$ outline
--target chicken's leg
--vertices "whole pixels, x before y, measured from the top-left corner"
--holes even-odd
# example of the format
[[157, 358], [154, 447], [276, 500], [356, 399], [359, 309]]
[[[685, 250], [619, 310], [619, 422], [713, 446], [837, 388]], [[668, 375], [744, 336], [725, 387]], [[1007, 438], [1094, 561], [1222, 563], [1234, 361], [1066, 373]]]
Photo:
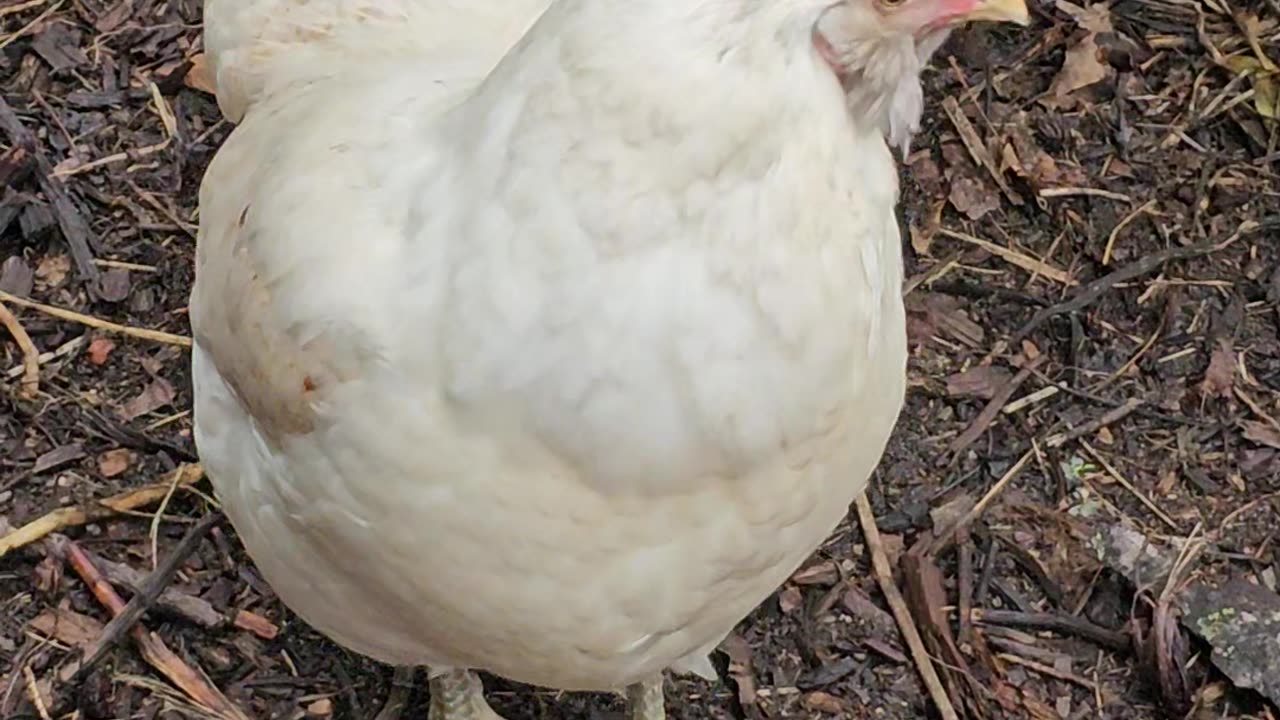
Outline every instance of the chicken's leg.
[[638, 683], [627, 688], [627, 720], [666, 720], [663, 679], [660, 675], [649, 681]]
[[483, 687], [480, 679], [473, 671], [457, 669], [432, 675], [429, 682], [431, 696], [428, 716], [428, 720], [504, 720], [490, 708], [483, 696]]

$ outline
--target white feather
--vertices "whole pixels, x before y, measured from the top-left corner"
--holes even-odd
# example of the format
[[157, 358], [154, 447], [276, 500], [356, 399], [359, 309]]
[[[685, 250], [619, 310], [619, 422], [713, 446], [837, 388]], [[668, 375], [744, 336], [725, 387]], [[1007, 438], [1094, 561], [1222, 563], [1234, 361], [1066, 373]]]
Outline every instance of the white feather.
[[[342, 45], [290, 46], [251, 62], [284, 0], [209, 0], [208, 30], [224, 108], [244, 119], [212, 163], [202, 187], [197, 279], [192, 299], [196, 442], [224, 506], [265, 577], [299, 616], [352, 649], [390, 663], [479, 668], [525, 682], [570, 689], [616, 688], [670, 668], [708, 674], [707, 653], [817, 547], [868, 481], [902, 405], [906, 354], [895, 167], [878, 127], [852, 122], [840, 87], [809, 42], [820, 3], [560, 1], [544, 14], [535, 2], [488, 8], [497, 25], [452, 2], [391, 3], [413, 20], [358, 33], [347, 14], [315, 19]], [[335, 10], [354, 3], [313, 1], [298, 7]]]

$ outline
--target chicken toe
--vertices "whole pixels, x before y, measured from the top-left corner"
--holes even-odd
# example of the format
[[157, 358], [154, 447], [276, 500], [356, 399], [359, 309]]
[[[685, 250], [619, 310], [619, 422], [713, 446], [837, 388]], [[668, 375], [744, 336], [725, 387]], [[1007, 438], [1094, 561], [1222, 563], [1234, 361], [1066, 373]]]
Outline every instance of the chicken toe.
[[484, 698], [482, 682], [476, 674], [468, 670], [451, 670], [432, 675], [429, 683], [431, 696], [428, 716], [428, 720], [505, 720], [491, 709]]
[[627, 690], [627, 720], [666, 720], [663, 681], [660, 676], [652, 680], [630, 686]]

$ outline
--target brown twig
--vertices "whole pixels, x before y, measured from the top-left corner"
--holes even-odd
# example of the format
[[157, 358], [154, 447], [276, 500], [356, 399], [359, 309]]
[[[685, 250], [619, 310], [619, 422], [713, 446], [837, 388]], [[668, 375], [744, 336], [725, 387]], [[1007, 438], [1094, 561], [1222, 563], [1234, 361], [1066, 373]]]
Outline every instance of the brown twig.
[[971, 534], [968, 527], [959, 527], [957, 531], [956, 545], [957, 551], [958, 581], [957, 604], [959, 615], [958, 634], [960, 642], [964, 643], [969, 641], [972, 631], [970, 613], [973, 608], [974, 578], [973, 557], [974, 548], [972, 542]]
[[1081, 439], [1079, 444], [1113, 479], [1125, 489], [1166, 525], [1180, 535], [1183, 531], [1181, 526], [1144, 493], [1137, 488], [1128, 480], [1110, 463], [1087, 442]]
[[1079, 617], [1054, 613], [1026, 613], [1018, 611], [981, 609], [973, 611], [973, 621], [982, 624], [1004, 626], [1038, 630], [1047, 630], [1088, 640], [1109, 649], [1123, 652], [1131, 649], [1130, 637], [1125, 633], [1100, 626]]
[[894, 580], [869, 501], [864, 493], [858, 496], [855, 502], [860, 522], [872, 561], [873, 568], [879, 584], [892, 611], [923, 681], [943, 720], [958, 720], [958, 716], [936, 671], [909, 610]]
[[988, 546], [984, 555], [981, 574], [974, 595], [974, 606], [984, 605], [989, 593], [1000, 549], [1000, 540], [993, 535], [989, 540]]
[[939, 228], [937, 232], [940, 235], [974, 245], [1016, 266], [1064, 285], [1071, 286], [1079, 285], [1077, 281], [1068, 273], [1046, 262], [977, 237], [945, 228]]
[[1027, 548], [1005, 537], [1002, 545], [1008, 549], [1009, 555], [1013, 561], [1035, 580], [1042, 590], [1045, 596], [1055, 608], [1063, 608], [1065, 601], [1065, 593], [1057, 581], [1052, 578], [1048, 570], [1040, 560]]
[[1000, 660], [1025, 667], [1037, 673], [1075, 684], [1093, 691], [1098, 689], [1096, 683], [1070, 672], [1060, 671], [1053, 667], [1010, 653], [1002, 653], [997, 656]]
[[[247, 716], [212, 685], [204, 674], [191, 666], [170, 650], [159, 636], [149, 632], [141, 624], [135, 624], [129, 631], [144, 659], [205, 710], [226, 720], [248, 720]], [[97, 569], [86, 553], [72, 540], [59, 536], [54, 544], [55, 550], [64, 556], [66, 561], [90, 588], [96, 598], [116, 617], [125, 612], [126, 604]]]
[[122, 325], [73, 311], [28, 300], [0, 290], [0, 300], [40, 312], [53, 317], [102, 330], [121, 334], [139, 339], [190, 348], [193, 341], [188, 337], [165, 332]]
[[1014, 347], [1049, 320], [1060, 315], [1077, 312], [1089, 306], [1117, 285], [1147, 274], [1170, 262], [1198, 257], [1216, 251], [1223, 243], [1207, 242], [1189, 246], [1171, 248], [1144, 257], [1124, 267], [1086, 284], [1067, 300], [1040, 310], [1009, 339], [1008, 346]]
[[35, 707], [39, 715], [42, 720], [52, 720], [48, 710], [48, 706], [40, 690], [37, 679], [29, 663], [22, 666], [22, 671], [29, 699]]
[[1149, 211], [1156, 204], [1156, 200], [1149, 200], [1141, 206], [1132, 211], [1115, 226], [1109, 235], [1107, 242], [1104, 248], [1102, 263], [1105, 266], [1110, 265], [1115, 244], [1121, 232], [1133, 221], [1141, 215]]
[[81, 684], [88, 672], [99, 663], [127, 632], [131, 630], [171, 581], [180, 566], [195, 549], [199, 542], [214, 524], [222, 518], [219, 513], [209, 513], [192, 527], [164, 561], [147, 578], [137, 592], [124, 607], [117, 612], [113, 609], [115, 615], [92, 646], [86, 649], [80, 662], [65, 669], [72, 671], [67, 681], [73, 686]]
[[40, 353], [21, 324], [4, 303], [0, 301], [0, 324], [4, 325], [17, 344], [23, 355], [23, 374], [19, 391], [22, 398], [29, 400], [34, 399], [39, 393], [39, 373]]
[[959, 460], [961, 453], [980, 438], [1000, 414], [1002, 410], [1019, 388], [1035, 371], [1038, 367], [1047, 361], [1049, 355], [1040, 355], [1023, 366], [1004, 387], [997, 391], [965, 431], [952, 440], [948, 447], [948, 453], [951, 458], [950, 463], [954, 464]]
[[946, 608], [948, 604], [943, 576], [934, 556], [927, 552], [934, 538], [925, 533], [902, 557], [903, 593], [905, 602], [918, 628], [926, 650], [937, 661], [940, 679], [948, 690], [953, 703], [967, 710], [970, 717], [985, 718], [990, 716], [985, 689], [974, 675], [969, 660], [961, 649], [948, 622]]
[[1071, 429], [1048, 437], [1045, 442], [1047, 447], [1055, 449], [1068, 443], [1096, 432], [1102, 428], [1118, 422], [1134, 412], [1145, 403], [1139, 398], [1128, 398], [1123, 404], [1106, 412], [1100, 416]]
[[91, 290], [95, 293], [100, 274], [91, 251], [92, 231], [60, 181], [55, 177], [53, 166], [42, 151], [34, 135], [22, 125], [17, 115], [4, 99], [0, 96], [0, 125], [10, 137], [12, 144], [24, 147], [35, 159], [38, 182], [42, 192], [47, 198], [69, 247], [80, 278], [90, 281]]
[[[114, 515], [138, 509], [163, 499], [173, 481], [166, 481], [122, 493], [100, 501], [96, 504], [82, 507], [59, 508], [35, 520], [0, 538], [0, 559], [12, 551], [33, 543], [50, 534], [71, 527], [81, 525]], [[203, 477], [203, 471], [200, 465], [182, 465], [175, 472], [179, 474], [179, 485], [184, 487], [195, 483]]]
[[929, 550], [928, 554], [936, 556], [954, 541], [957, 531], [961, 528], [969, 527], [1003, 491], [1012, 480], [1016, 478], [1035, 455], [1036, 451], [1034, 447], [1024, 453], [970, 510], [940, 533]]
[[1015, 206], [1023, 206], [1024, 200], [1009, 185], [994, 159], [977, 131], [970, 122], [954, 97], [947, 96], [942, 102], [943, 109], [957, 131], [962, 141], [975, 163], [985, 170], [1009, 201]]
[[[172, 588], [164, 589], [155, 602], [155, 607], [174, 614], [198, 626], [209, 629], [218, 629], [230, 624], [240, 629], [251, 632], [265, 640], [272, 640], [279, 634], [279, 628], [266, 618], [249, 610], [240, 610], [230, 619], [201, 597], [188, 594]], [[124, 563], [115, 562], [105, 558], [95, 557], [95, 563], [113, 585], [127, 587], [134, 593], [138, 592], [148, 575]]]

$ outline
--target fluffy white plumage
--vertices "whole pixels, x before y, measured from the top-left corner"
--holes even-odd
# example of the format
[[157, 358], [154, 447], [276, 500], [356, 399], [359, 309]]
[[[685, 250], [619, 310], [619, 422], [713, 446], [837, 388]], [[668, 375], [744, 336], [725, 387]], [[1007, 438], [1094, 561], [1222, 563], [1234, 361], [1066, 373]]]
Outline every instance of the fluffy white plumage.
[[823, 3], [812, 0], [559, 0], [546, 10], [547, 0], [206, 0], [206, 36], [224, 112], [241, 123], [211, 164], [202, 188], [197, 280], [192, 299], [196, 442], [225, 508], [269, 583], [302, 618], [354, 650], [391, 663], [485, 669], [516, 680], [566, 689], [613, 689], [672, 669], [710, 672], [705, 655], [827, 537], [876, 465], [902, 404], [906, 355], [895, 168], [879, 122], [847, 111], [845, 93], [812, 41]]

